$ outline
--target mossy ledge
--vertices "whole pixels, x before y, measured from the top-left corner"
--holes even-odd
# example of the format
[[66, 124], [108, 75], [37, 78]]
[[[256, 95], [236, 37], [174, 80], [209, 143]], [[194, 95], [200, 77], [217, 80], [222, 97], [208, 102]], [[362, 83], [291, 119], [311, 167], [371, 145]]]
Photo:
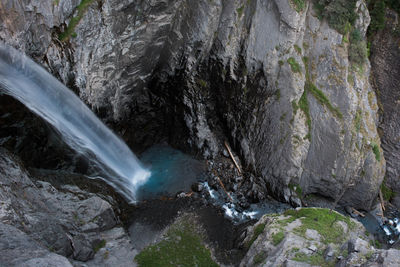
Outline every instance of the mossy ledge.
[[163, 240], [156, 244], [147, 247], [138, 254], [135, 258], [135, 260], [138, 264], [138, 266], [149, 267], [163, 266], [167, 267], [180, 266], [184, 267], [195, 266], [204, 266], [217, 267], [218, 265], [212, 259], [210, 250], [206, 248], [202, 241], [202, 236], [196, 225], [188, 216], [184, 216], [172, 225], [166, 233]]

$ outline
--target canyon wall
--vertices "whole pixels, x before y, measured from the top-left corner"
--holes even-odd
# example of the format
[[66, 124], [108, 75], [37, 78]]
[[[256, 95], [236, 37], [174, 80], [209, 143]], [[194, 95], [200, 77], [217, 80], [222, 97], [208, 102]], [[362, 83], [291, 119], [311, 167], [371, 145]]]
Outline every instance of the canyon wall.
[[[221, 156], [225, 139], [238, 155], [244, 168], [253, 178], [245, 180], [252, 194], [261, 200], [269, 192], [282, 200], [298, 203], [302, 195], [315, 194], [358, 208], [369, 209], [376, 197], [385, 173], [385, 163], [377, 130], [378, 116], [378, 105], [375, 94], [369, 82], [370, 66], [368, 60], [356, 66], [349, 62], [350, 45], [347, 32], [342, 34], [330, 27], [326, 20], [321, 20], [309, 1], [300, 9], [288, 0], [175, 0], [123, 1], [113, 0], [93, 1], [86, 7], [76, 0], [45, 1], [5, 0], [0, 3], [0, 39], [26, 52], [73, 90], [137, 152], [165, 138], [174, 146], [209, 159]], [[357, 18], [353, 26], [363, 39], [370, 20], [364, 0], [356, 3]], [[64, 31], [77, 20], [77, 26]]]

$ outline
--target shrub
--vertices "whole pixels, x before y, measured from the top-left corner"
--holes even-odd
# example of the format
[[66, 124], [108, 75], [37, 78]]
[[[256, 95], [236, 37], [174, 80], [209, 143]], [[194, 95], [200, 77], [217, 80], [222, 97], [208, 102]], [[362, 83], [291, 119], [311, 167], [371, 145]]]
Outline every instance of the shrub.
[[346, 24], [349, 23], [353, 26], [357, 18], [357, 14], [355, 10], [357, 0], [314, 0], [314, 8], [316, 12], [318, 17], [321, 19], [325, 18], [328, 22], [329, 26], [338, 31], [339, 33], [344, 34], [346, 33]]
[[367, 50], [367, 46], [365, 41], [361, 41], [359, 42], [350, 42], [350, 44], [348, 54], [350, 62], [356, 64], [360, 66], [364, 64], [366, 61], [368, 53]]

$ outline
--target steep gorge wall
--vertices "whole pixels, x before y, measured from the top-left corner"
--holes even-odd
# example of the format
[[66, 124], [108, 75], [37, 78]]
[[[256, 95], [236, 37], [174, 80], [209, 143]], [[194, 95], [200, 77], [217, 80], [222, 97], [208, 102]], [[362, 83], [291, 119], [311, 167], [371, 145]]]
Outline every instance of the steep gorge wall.
[[371, 50], [371, 64], [373, 68], [372, 77], [373, 84], [380, 102], [382, 111], [381, 116], [381, 120], [379, 126], [381, 130], [382, 146], [387, 163], [386, 180], [387, 185], [391, 187], [395, 192], [400, 193], [400, 109], [400, 32], [400, 28], [398, 14], [390, 10], [386, 10], [386, 24], [385, 28], [374, 35]]
[[[58, 37], [73, 16], [77, 16], [78, 1], [51, 1], [5, 0], [0, 5], [0, 38], [10, 44], [26, 51], [74, 90], [133, 147], [140, 148], [168, 136], [170, 143], [211, 158], [219, 156], [226, 138], [241, 157], [243, 166], [257, 177], [251, 181], [263, 189], [255, 193], [260, 199], [265, 196], [267, 187], [277, 196], [288, 201], [297, 199], [300, 187], [303, 195], [314, 193], [333, 199], [344, 194], [342, 202], [360, 208], [369, 208], [376, 196], [385, 172], [385, 160], [376, 156], [377, 152], [381, 156], [380, 141], [376, 128], [377, 120], [377, 101], [368, 79], [370, 67], [367, 62], [359, 72], [348, 61], [349, 45], [343, 36], [318, 19], [309, 1], [301, 12], [297, 12], [290, 1], [269, 0], [239, 1], [205, 0], [95, 1], [90, 5], [69, 39], [61, 42]], [[357, 6], [358, 19], [355, 25], [364, 36], [369, 22], [368, 12], [363, 1], [358, 1]]]

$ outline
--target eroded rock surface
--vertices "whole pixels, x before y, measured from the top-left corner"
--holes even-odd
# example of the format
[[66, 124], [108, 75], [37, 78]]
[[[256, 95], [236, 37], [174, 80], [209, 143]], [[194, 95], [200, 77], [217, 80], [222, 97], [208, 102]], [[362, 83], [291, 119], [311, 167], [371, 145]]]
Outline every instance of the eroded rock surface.
[[400, 28], [398, 14], [392, 10], [387, 10], [386, 17], [386, 27], [373, 36], [371, 51], [372, 78], [374, 87], [381, 105], [381, 120], [379, 126], [381, 131], [382, 145], [387, 163], [386, 180], [387, 184], [396, 192], [400, 192], [400, 107], [400, 44]]
[[[106, 121], [114, 127], [132, 147], [142, 147], [167, 137], [170, 143], [182, 148], [200, 152], [206, 159], [218, 156], [224, 151], [223, 144], [226, 138], [240, 156], [243, 166], [255, 176], [252, 183], [246, 190], [253, 191], [257, 199], [263, 199], [268, 189], [281, 199], [297, 203], [294, 186], [301, 188], [302, 194], [316, 193], [332, 199], [344, 194], [342, 202], [358, 208], [368, 209], [375, 198], [385, 171], [385, 159], [374, 155], [373, 148], [380, 153], [380, 140], [376, 130], [377, 116], [377, 102], [368, 80], [369, 67], [366, 63], [361, 73], [350, 67], [348, 59], [348, 44], [343, 36], [318, 19], [309, 1], [302, 11], [297, 12], [290, 1], [259, 1], [157, 0], [140, 2], [107, 0], [90, 4], [71, 36], [63, 41], [58, 40], [58, 34], [64, 31], [71, 18], [77, 16], [77, 1], [63, 0], [56, 2], [49, 0], [37, 4], [27, 0], [8, 0], [2, 4], [0, 37], [8, 43], [24, 49], [73, 89]], [[370, 20], [364, 1], [357, 1], [358, 21], [354, 24], [363, 36]], [[307, 84], [312, 84], [326, 96], [334, 111], [305, 89]], [[304, 94], [310, 110], [306, 113], [298, 107]], [[293, 71], [292, 64], [298, 64], [299, 70]]]
[[[120, 258], [124, 261], [132, 261], [135, 254], [127, 234], [124, 229], [116, 227], [118, 222], [111, 205], [106, 201], [94, 194], [83, 191], [76, 186], [64, 185], [58, 190], [46, 181], [34, 181], [16, 158], [4, 149], [0, 147], [0, 225], [1, 231], [0, 243], [2, 247], [0, 255], [0, 262], [9, 266], [70, 266], [68, 258], [86, 262], [90, 260], [103, 264], [115, 258]], [[102, 246], [108, 250], [107, 257], [96, 253]], [[121, 256], [121, 249], [126, 252]]]

